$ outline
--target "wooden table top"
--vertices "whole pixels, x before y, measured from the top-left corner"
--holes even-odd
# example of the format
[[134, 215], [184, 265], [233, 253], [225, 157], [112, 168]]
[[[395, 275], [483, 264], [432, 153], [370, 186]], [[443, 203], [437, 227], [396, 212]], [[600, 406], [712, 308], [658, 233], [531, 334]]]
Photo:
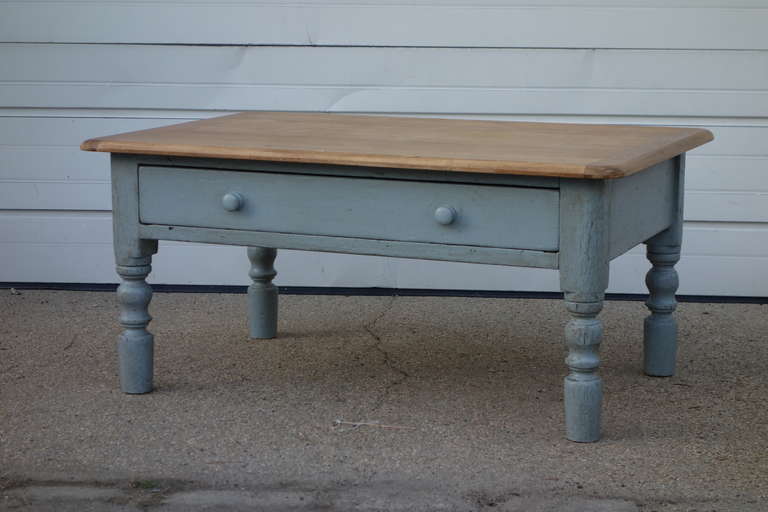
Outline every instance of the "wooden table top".
[[337, 114], [271, 112], [247, 112], [238, 114], [86, 140], [81, 146], [83, 150], [117, 153], [385, 167], [447, 171], [600, 179], [626, 176], [699, 146], [713, 139], [711, 132], [702, 129], [638, 126], [484, 121], [426, 118], [342, 115]]

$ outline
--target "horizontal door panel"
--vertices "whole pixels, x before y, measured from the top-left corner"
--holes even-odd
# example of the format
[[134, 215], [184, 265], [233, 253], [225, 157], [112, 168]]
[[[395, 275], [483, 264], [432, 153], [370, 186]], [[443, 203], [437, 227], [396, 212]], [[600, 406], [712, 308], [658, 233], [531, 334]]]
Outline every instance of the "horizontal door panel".
[[753, 2], [697, 2], [666, 2], [662, 5], [612, 4], [541, 5], [533, 1], [508, 3], [434, 2], [416, 4], [403, 2], [305, 2], [227, 2], [224, 8], [217, 2], [125, 1], [96, 2], [27, 0], [0, 3], [0, 41], [23, 42], [180, 44], [409, 46], [606, 48], [768, 49], [768, 34], [765, 30], [768, 11], [763, 4]]
[[124, 109], [128, 108], [184, 110], [315, 110], [341, 112], [398, 112], [483, 114], [681, 116], [754, 117], [768, 115], [768, 51], [626, 50], [457, 48], [243, 47], [220, 46], [0, 44], [0, 58], [4, 73], [0, 74], [0, 104], [14, 108]]

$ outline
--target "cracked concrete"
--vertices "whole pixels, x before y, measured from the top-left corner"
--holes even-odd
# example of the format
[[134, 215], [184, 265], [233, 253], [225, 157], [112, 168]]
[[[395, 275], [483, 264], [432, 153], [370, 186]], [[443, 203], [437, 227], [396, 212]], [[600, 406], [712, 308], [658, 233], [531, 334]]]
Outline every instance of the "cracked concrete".
[[[606, 324], [601, 373], [605, 380], [604, 440], [583, 446], [562, 439], [563, 326], [568, 316], [560, 300], [283, 296], [278, 339], [248, 341], [244, 295], [156, 294], [151, 308], [156, 339], [156, 392], [143, 396], [125, 396], [117, 390], [115, 340], [119, 330], [113, 293], [22, 291], [19, 296], [0, 290], [0, 510], [351, 510], [446, 510], [676, 512], [764, 511], [768, 509], [768, 343], [768, 305], [681, 304], [679, 375], [668, 379], [647, 378], [640, 371], [643, 303], [609, 302], [601, 316]], [[337, 420], [368, 425], [340, 429]]]
[[376, 324], [383, 319], [392, 308], [395, 303], [396, 297], [391, 297], [389, 301], [378, 315], [369, 322], [363, 324], [363, 327], [374, 340], [372, 348], [382, 354], [384, 365], [392, 371], [400, 375], [400, 377], [394, 380], [384, 388], [379, 399], [375, 403], [371, 410], [372, 413], [377, 411], [383, 404], [386, 400], [392, 389], [401, 384], [410, 377], [410, 374], [394, 363], [389, 352], [382, 347], [382, 337], [375, 332]]

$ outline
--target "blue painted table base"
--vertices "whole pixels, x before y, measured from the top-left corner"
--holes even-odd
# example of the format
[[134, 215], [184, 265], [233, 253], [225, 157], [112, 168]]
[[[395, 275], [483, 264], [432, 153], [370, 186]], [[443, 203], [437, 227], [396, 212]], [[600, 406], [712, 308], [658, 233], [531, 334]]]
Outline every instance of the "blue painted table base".
[[[607, 287], [610, 260], [644, 241], [652, 267], [645, 278], [650, 294], [647, 304], [650, 312], [644, 323], [644, 371], [652, 376], [674, 375], [678, 331], [674, 318], [678, 280], [674, 265], [679, 260], [682, 231], [682, 201], [684, 156], [676, 157], [641, 173], [615, 180], [542, 179], [517, 176], [467, 175], [395, 170], [378, 170], [257, 162], [112, 155], [115, 250], [118, 273], [122, 280], [117, 293], [120, 309], [120, 322], [124, 329], [118, 340], [118, 350], [121, 388], [125, 393], [146, 393], [152, 390], [154, 336], [146, 329], [151, 319], [148, 310], [152, 292], [146, 281], [158, 240], [174, 240], [247, 246], [252, 283], [248, 290], [249, 333], [251, 338], [271, 338], [276, 335], [278, 294], [274, 285], [276, 248], [311, 250], [559, 269], [561, 289], [571, 318], [565, 326], [568, 374], [564, 381], [566, 438], [579, 442], [592, 442], [600, 439], [603, 386], [598, 372], [604, 327], [599, 317]], [[458, 241], [468, 238], [458, 229], [444, 232], [425, 224], [419, 236], [431, 237], [433, 228], [440, 241], [368, 239], [340, 234], [274, 232], [262, 227], [255, 229], [147, 221], [139, 198], [141, 167], [161, 165], [171, 168], [206, 168], [218, 178], [232, 176], [233, 182], [244, 183], [245, 192], [230, 192], [223, 199], [223, 208], [237, 216], [242, 201], [248, 201], [248, 176], [242, 171], [275, 173], [274, 179], [299, 174], [317, 177], [311, 186], [323, 188], [323, 176], [346, 177], [354, 189], [356, 178], [378, 173], [407, 187], [410, 180], [442, 186], [455, 181], [454, 199], [491, 190], [487, 185], [506, 186], [519, 197], [549, 198], [549, 190], [557, 194], [557, 211], [542, 234], [521, 233], [521, 248], [462, 245], [444, 241], [455, 232]], [[471, 220], [473, 204], [441, 205], [435, 221], [451, 230], [455, 218]], [[557, 243], [556, 251], [535, 248], [553, 237]], [[350, 219], [350, 229], [367, 225], [368, 219]], [[279, 201], [296, 201], [297, 208], [306, 203], [299, 198], [281, 197]], [[180, 206], [170, 199], [167, 210], [178, 214]], [[207, 208], [205, 201], [192, 200], [193, 208]], [[183, 173], [169, 174], [170, 179], [185, 179]], [[207, 193], [205, 183], [200, 185], [201, 194]], [[163, 210], [155, 208], [155, 215], [163, 216]], [[334, 224], [332, 229], [346, 229]]]

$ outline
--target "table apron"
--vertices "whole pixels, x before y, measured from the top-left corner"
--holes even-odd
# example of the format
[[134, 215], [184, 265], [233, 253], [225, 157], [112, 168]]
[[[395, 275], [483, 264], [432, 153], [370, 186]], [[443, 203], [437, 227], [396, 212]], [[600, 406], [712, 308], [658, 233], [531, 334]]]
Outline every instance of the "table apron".
[[558, 269], [558, 252], [553, 252], [427, 243], [328, 236], [306, 235], [244, 230], [206, 228], [166, 225], [155, 225], [139, 224], [138, 233], [142, 239], [153, 240], [164, 240], [231, 245], [272, 247], [286, 249], [421, 259], [554, 269]]
[[609, 181], [608, 189], [610, 205], [608, 214], [609, 234], [609, 259], [613, 259], [671, 226], [677, 217], [678, 207], [678, 187], [682, 187], [682, 181], [678, 176], [676, 159], [670, 159], [641, 172], [624, 178]]

